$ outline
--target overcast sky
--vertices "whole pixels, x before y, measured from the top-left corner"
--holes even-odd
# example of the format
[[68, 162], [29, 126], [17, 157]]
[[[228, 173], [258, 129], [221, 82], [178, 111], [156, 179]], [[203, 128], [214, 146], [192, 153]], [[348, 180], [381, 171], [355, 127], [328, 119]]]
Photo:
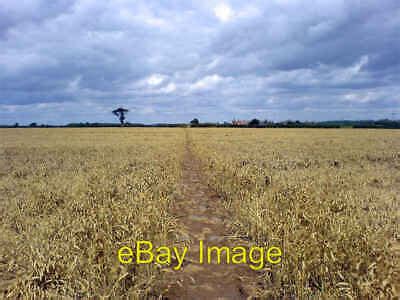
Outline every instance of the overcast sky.
[[111, 111], [120, 106], [130, 109], [127, 122], [186, 122], [195, 117], [203, 121], [218, 121], [254, 118], [277, 120], [294, 119], [307, 120], [391, 118], [395, 112], [400, 119], [400, 0], [362, 0], [298, 1], [292, 0], [248, 1], [210, 1], [170, 0], [166, 1], [98, 0], [0, 0], [0, 124], [35, 122], [57, 124], [72, 122], [117, 122]]

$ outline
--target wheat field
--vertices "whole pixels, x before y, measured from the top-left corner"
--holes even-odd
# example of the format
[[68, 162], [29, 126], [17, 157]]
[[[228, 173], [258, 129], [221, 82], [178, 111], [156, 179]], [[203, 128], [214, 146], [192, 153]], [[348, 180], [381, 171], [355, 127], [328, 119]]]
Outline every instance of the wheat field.
[[172, 130], [132, 129], [69, 129], [1, 130], [0, 167], [0, 227], [0, 279], [2, 295], [12, 298], [67, 296], [72, 297], [119, 297], [128, 295], [134, 298], [143, 298], [158, 293], [157, 282], [161, 274], [156, 265], [121, 265], [116, 258], [116, 251], [120, 245], [130, 245], [139, 239], [157, 240], [167, 243], [168, 236], [174, 227], [174, 219], [167, 213], [180, 173], [180, 156], [182, 152], [183, 135], [178, 131]]
[[167, 274], [158, 264], [139, 265], [121, 265], [116, 258], [116, 249], [141, 239], [153, 240], [169, 246], [176, 242], [178, 226], [171, 207], [178, 196], [182, 172], [181, 159], [189, 146], [201, 162], [204, 181], [222, 198], [221, 205], [230, 211], [234, 233], [258, 245], [277, 243], [282, 247], [284, 256], [279, 267], [271, 268], [267, 266], [262, 270], [263, 283], [259, 296], [268, 299], [327, 299], [342, 298], [355, 299], [394, 298], [400, 293], [400, 236], [399, 232], [400, 210], [400, 131], [337, 129], [215, 129], [106, 128], [83, 129], [0, 129], [0, 296], [12, 298], [49, 298], [53, 297], [84, 298], [102, 297], [143, 299], [159, 297], [163, 292], [162, 284]]
[[399, 225], [400, 217], [400, 132], [372, 130], [268, 129], [260, 130], [238, 129], [212, 130], [207, 129], [193, 131], [192, 138], [198, 156], [203, 159], [205, 171], [208, 175], [209, 183], [221, 194], [237, 223], [237, 230], [258, 244], [280, 243], [285, 255], [280, 270], [265, 270], [263, 295], [267, 298], [337, 298], [362, 299], [387, 298], [399, 295], [400, 271]]

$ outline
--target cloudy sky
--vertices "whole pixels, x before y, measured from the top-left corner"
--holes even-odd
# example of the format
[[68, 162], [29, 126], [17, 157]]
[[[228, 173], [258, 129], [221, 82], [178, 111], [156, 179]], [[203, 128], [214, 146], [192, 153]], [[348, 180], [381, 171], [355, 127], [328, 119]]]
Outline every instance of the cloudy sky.
[[395, 112], [400, 119], [400, 0], [326, 0], [212, 1], [170, 0], [166, 1], [100, 0], [0, 0], [0, 124], [25, 123], [34, 122], [56, 124], [84, 121], [112, 122], [117, 120], [111, 113], [112, 109], [122, 106], [130, 110], [127, 120], [131, 122], [186, 122], [195, 117], [203, 121], [218, 121], [254, 118], [277, 120], [294, 119], [307, 120], [391, 118]]

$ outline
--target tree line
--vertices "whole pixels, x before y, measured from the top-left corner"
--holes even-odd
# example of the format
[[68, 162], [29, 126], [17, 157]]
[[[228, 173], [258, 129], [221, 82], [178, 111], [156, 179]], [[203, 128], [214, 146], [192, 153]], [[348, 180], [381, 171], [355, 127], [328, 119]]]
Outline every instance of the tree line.
[[377, 120], [360, 120], [356, 121], [350, 120], [328, 121], [313, 122], [311, 121], [294, 121], [290, 120], [278, 122], [267, 120], [261, 121], [255, 118], [251, 120], [232, 120], [232, 122], [200, 122], [198, 118], [194, 118], [188, 123], [161, 123], [149, 124], [125, 122], [126, 115], [130, 110], [120, 107], [111, 112], [119, 119], [120, 124], [112, 123], [101, 123], [97, 122], [93, 123], [88, 122], [70, 123], [66, 125], [50, 125], [44, 124], [38, 125], [35, 121], [28, 126], [20, 126], [18, 122], [13, 125], [0, 125], [0, 127], [14, 128], [21, 127], [28, 128], [43, 127], [47, 128], [52, 127], [70, 127], [74, 128], [89, 127], [190, 127], [228, 127], [251, 128], [375, 128], [400, 129], [400, 120], [391, 120], [387, 119]]
[[[400, 129], [400, 120], [391, 120], [387, 119], [379, 120], [355, 120], [323, 121], [319, 122], [295, 121], [290, 120], [277, 122], [269, 121], [270, 120], [261, 121], [257, 119], [253, 119], [245, 123], [237, 125], [232, 122], [201, 122], [197, 119], [193, 119], [190, 123], [161, 123], [149, 124], [124, 122], [122, 127], [204, 127], [217, 127], [240, 128], [371, 128], [394, 129]], [[38, 124], [34, 122], [28, 125], [21, 125], [18, 123], [11, 125], [0, 125], [0, 128], [47, 128], [62, 127], [73, 128], [96, 127], [120, 127], [122, 124], [114, 123], [84, 122], [74, 123], [69, 123], [65, 125], [58, 125]]]

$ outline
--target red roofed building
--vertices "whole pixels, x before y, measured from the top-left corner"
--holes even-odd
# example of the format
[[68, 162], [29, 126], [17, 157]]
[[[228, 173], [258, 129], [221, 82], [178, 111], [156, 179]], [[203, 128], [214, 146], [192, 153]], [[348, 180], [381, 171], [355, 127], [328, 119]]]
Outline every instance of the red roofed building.
[[233, 120], [232, 123], [233, 126], [248, 126], [249, 122], [250, 121], [244, 120]]

